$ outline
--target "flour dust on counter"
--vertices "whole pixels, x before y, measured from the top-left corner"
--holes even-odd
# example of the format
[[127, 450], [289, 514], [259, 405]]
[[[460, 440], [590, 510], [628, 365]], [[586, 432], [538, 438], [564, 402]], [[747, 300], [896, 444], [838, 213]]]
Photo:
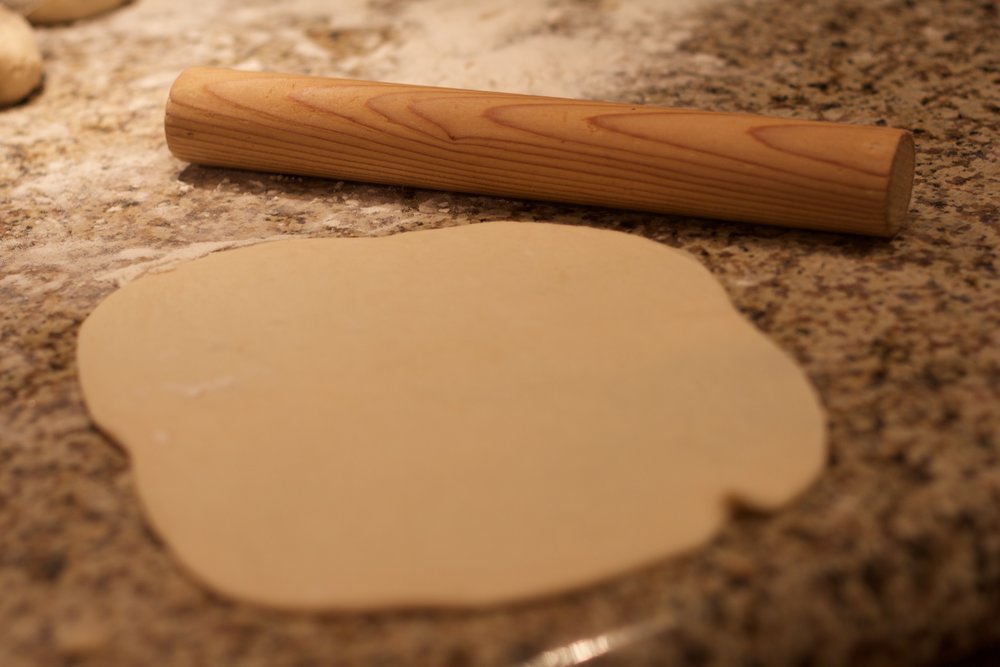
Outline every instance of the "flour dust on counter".
[[378, 237], [287, 240], [220, 252], [132, 282], [106, 299], [81, 326], [78, 351], [80, 380], [92, 419], [130, 452], [137, 486], [149, 520], [188, 572], [225, 595], [283, 608], [371, 609], [400, 606], [476, 606], [529, 598], [584, 586], [696, 547], [712, 538], [734, 498], [768, 511], [788, 502], [816, 477], [825, 459], [825, 425], [818, 399], [797, 364], [740, 316], [712, 275], [687, 253], [632, 235], [580, 226], [496, 222]]
[[[334, 56], [325, 69], [311, 73], [418, 84], [568, 97], [617, 95], [623, 79], [635, 73], [636, 63], [661, 64], [664, 54], [673, 52], [695, 24], [689, 16], [700, 7], [713, 4], [718, 0], [628, 0], [620, 2], [576, 2], [569, 0], [484, 0], [472, 3], [456, 0], [375, 3], [360, 1], [338, 3], [334, 9], [316, 0], [295, 0], [289, 7], [302, 16], [329, 14], [327, 19], [309, 21], [305, 26], [308, 37], [296, 47], [316, 63]], [[655, 32], [649, 29], [650, 24], [662, 27]]]

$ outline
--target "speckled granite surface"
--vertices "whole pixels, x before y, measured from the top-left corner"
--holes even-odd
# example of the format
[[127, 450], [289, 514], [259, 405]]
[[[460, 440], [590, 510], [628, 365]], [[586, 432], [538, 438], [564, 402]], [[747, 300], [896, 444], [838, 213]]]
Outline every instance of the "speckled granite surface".
[[[995, 1], [848, 0], [727, 2], [614, 22], [629, 3], [550, 0], [512, 20], [501, 2], [482, 14], [484, 60], [469, 57], [460, 40], [440, 40], [443, 56], [424, 83], [451, 83], [461, 74], [490, 87], [909, 127], [917, 136], [918, 166], [911, 222], [896, 239], [884, 241], [601, 210], [205, 169], [183, 165], [167, 155], [162, 138], [162, 105], [172, 77], [188, 64], [212, 64], [417, 80], [420, 38], [431, 44], [429, 4], [163, 0], [141, 0], [117, 13], [39, 33], [48, 68], [45, 89], [23, 106], [0, 113], [0, 661], [1, 665], [515, 665], [566, 643], [655, 619], [657, 636], [591, 664], [759, 666], [923, 665], [1000, 640], [1000, 161], [1000, 22]], [[88, 423], [74, 375], [75, 332], [90, 310], [117, 285], [145, 271], [231, 244], [285, 236], [361, 235], [506, 218], [588, 224], [647, 236], [694, 252], [724, 284], [737, 306], [804, 365], [829, 411], [831, 452], [827, 472], [799, 501], [773, 517], [740, 512], [705, 549], [587, 590], [519, 606], [469, 612], [410, 611], [375, 614], [287, 614], [246, 606], [209, 595], [182, 574], [142, 521], [125, 456]], [[594, 51], [606, 49], [588, 60], [549, 58], [530, 68], [509, 67], [529, 55]]]

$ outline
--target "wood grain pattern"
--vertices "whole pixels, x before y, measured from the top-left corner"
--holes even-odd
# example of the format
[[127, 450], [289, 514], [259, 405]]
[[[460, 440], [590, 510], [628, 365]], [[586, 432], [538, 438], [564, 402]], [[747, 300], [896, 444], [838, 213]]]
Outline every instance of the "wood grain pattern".
[[268, 73], [253, 73], [211, 68], [191, 68], [182, 73], [171, 88], [164, 126], [169, 149], [179, 158], [199, 164], [504, 196], [529, 198], [817, 229], [887, 236], [896, 233], [904, 221], [909, 201], [914, 163], [912, 138], [904, 130], [711, 112]]

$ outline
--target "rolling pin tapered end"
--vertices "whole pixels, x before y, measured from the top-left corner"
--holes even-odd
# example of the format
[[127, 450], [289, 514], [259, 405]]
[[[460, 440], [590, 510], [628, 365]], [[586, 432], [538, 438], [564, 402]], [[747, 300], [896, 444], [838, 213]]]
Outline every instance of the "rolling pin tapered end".
[[890, 168], [888, 189], [887, 187], [885, 219], [886, 223], [885, 236], [893, 236], [901, 229], [906, 220], [910, 203], [915, 167], [915, 149], [912, 135], [908, 132], [903, 132], [900, 136]]

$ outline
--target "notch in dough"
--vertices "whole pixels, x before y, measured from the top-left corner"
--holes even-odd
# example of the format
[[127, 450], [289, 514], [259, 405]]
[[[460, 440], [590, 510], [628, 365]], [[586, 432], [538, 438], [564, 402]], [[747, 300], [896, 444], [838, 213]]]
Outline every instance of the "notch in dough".
[[491, 223], [376, 238], [290, 240], [221, 252], [130, 283], [103, 302], [84, 323], [79, 336], [79, 370], [87, 404], [96, 423], [129, 451], [145, 512], [179, 561], [198, 579], [223, 594], [278, 607], [364, 609], [391, 606], [492, 604], [562, 591], [607, 578], [701, 545], [716, 532], [732, 498], [774, 509], [803, 490], [822, 468], [825, 453], [824, 420], [815, 394], [794, 362], [738, 314], [715, 279], [690, 255], [638, 237], [583, 227], [521, 223]]

